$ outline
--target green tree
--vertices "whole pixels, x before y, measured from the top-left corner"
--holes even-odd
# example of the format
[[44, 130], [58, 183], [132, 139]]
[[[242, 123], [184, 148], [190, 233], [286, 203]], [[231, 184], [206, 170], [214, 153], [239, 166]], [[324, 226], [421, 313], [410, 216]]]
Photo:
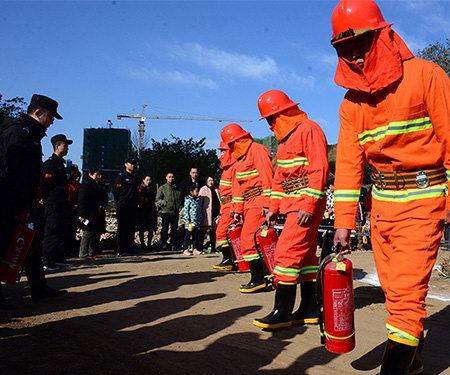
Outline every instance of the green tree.
[[439, 42], [436, 42], [427, 46], [427, 47], [422, 50], [419, 50], [417, 54], [418, 57], [431, 61], [437, 64], [450, 76], [450, 40], [448, 37], [446, 40], [446, 45]]
[[10, 99], [3, 99], [2, 93], [0, 95], [0, 123], [3, 123], [4, 118], [9, 117], [15, 118], [20, 114], [18, 113], [24, 112], [27, 105], [23, 97], [17, 97]]
[[174, 172], [177, 184], [187, 178], [191, 167], [198, 167], [202, 180], [209, 176], [218, 177], [220, 172], [219, 160], [215, 149], [205, 149], [205, 138], [198, 140], [191, 138], [185, 140], [171, 135], [170, 139], [165, 138], [160, 142], [152, 139], [152, 146], [142, 152], [140, 158], [140, 175], [150, 175], [156, 183], [160, 184], [165, 183], [165, 177], [168, 172]]

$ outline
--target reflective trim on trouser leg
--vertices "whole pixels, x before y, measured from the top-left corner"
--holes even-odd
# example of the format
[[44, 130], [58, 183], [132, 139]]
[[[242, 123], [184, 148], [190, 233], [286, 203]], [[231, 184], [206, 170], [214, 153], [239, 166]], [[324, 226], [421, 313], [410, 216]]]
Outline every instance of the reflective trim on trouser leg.
[[392, 326], [393, 325], [386, 324], [386, 326], [388, 333], [388, 338], [393, 341], [406, 345], [413, 346], [418, 346], [420, 341], [420, 339], [413, 336], [399, 329]]

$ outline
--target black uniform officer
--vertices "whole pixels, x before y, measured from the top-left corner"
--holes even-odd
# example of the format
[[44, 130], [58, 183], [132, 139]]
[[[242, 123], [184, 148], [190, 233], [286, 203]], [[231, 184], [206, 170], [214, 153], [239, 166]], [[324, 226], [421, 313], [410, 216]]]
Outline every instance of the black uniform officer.
[[37, 197], [42, 161], [41, 139], [46, 135], [46, 130], [53, 122], [54, 118], [63, 119], [57, 112], [58, 103], [52, 99], [41, 95], [33, 95], [26, 114], [22, 114], [16, 119], [7, 119], [0, 130], [0, 259], [2, 257], [8, 242], [17, 223], [26, 223], [32, 221], [38, 229], [34, 242], [29, 252], [25, 268], [32, 296], [35, 301], [64, 294], [66, 291], [58, 291], [47, 286], [42, 266], [39, 227], [40, 222], [37, 213]]
[[42, 165], [40, 188], [41, 199], [44, 204], [44, 217], [45, 223], [44, 227], [43, 254], [44, 268], [48, 270], [56, 269], [60, 266], [65, 264], [65, 235], [67, 221], [68, 199], [68, 182], [65, 165], [63, 157], [67, 155], [68, 151], [68, 145], [72, 144], [73, 140], [68, 140], [66, 136], [62, 134], [57, 134], [51, 138], [54, 152], [46, 162]]
[[127, 158], [124, 163], [125, 171], [120, 173], [117, 177], [114, 186], [114, 198], [116, 202], [117, 231], [118, 255], [130, 254], [135, 252], [134, 234], [136, 225], [138, 196], [138, 180], [136, 175], [134, 172], [136, 164], [135, 160], [131, 158]]

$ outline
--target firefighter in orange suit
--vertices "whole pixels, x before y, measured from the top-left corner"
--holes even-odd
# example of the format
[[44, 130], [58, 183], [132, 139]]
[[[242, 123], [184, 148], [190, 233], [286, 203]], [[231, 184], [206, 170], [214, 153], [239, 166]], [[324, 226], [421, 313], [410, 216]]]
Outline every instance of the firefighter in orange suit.
[[216, 248], [222, 252], [223, 258], [221, 262], [213, 267], [213, 269], [225, 271], [231, 271], [234, 267], [230, 245], [227, 239], [227, 228], [233, 223], [233, 219], [231, 215], [232, 209], [232, 188], [233, 168], [235, 161], [227, 144], [222, 141], [221, 140], [219, 148], [221, 152], [220, 161], [220, 166], [222, 170], [219, 186], [219, 192], [221, 204], [220, 211], [220, 216], [217, 224], [216, 233]]
[[222, 141], [229, 145], [232, 155], [236, 159], [232, 183], [233, 206], [234, 222], [243, 222], [240, 244], [243, 257], [249, 264], [251, 272], [251, 280], [240, 288], [240, 293], [252, 293], [265, 289], [266, 285], [265, 278], [266, 274], [263, 262], [254, 244], [254, 234], [264, 221], [269, 206], [273, 171], [273, 167], [269, 150], [265, 147], [255, 142], [249, 133], [236, 124], [229, 124], [221, 130]]
[[348, 89], [340, 110], [340, 131], [337, 150], [337, 168], [335, 190], [335, 242], [348, 249], [350, 230], [355, 228], [355, 213], [366, 160], [372, 170], [373, 188], [372, 192], [371, 235], [377, 272], [386, 298], [386, 307], [389, 314], [386, 323], [388, 338], [380, 374], [421, 373], [420, 348], [423, 335], [423, 324], [426, 314], [425, 303], [430, 275], [436, 258], [445, 218], [449, 219], [450, 201], [446, 194], [450, 171], [450, 82], [444, 71], [434, 63], [415, 58], [401, 38], [391, 29], [391, 25], [385, 21], [377, 5], [371, 0], [341, 0], [332, 14], [333, 37], [332, 44], [338, 53], [338, 64], [335, 79], [337, 84]]
[[[275, 267], [273, 272], [276, 288], [274, 308], [266, 317], [252, 321], [254, 325], [267, 329], [276, 329], [298, 324], [318, 324], [318, 314], [315, 295], [316, 276], [318, 269], [318, 259], [316, 255], [318, 229], [322, 219], [326, 203], [324, 191], [329, 173], [327, 154], [327, 142], [324, 134], [318, 124], [308, 118], [307, 114], [298, 108], [298, 103], [293, 102], [283, 91], [271, 90], [259, 96], [258, 104], [262, 119], [266, 119], [279, 142], [277, 154], [277, 166], [272, 184], [272, 190], [267, 221], [270, 222], [278, 214], [284, 215], [286, 220], [275, 250]], [[300, 285], [301, 302], [298, 311], [292, 314], [295, 301], [298, 281]]]

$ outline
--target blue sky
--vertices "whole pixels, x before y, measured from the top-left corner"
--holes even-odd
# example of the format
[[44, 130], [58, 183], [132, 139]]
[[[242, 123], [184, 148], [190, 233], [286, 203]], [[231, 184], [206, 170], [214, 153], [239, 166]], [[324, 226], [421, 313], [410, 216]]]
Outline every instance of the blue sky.
[[[257, 97], [263, 92], [273, 88], [284, 90], [313, 119], [321, 125], [330, 143], [336, 143], [339, 123], [338, 110], [345, 91], [333, 82], [336, 59], [335, 53], [329, 42], [331, 34], [330, 17], [336, 1], [78, 1], [0, 1], [0, 39], [2, 51], [0, 61], [0, 92], [6, 98], [21, 96], [28, 100], [34, 92], [58, 99], [64, 120], [55, 122], [43, 143], [46, 158], [51, 152], [49, 137], [61, 132], [74, 140], [68, 158], [81, 165], [83, 127], [104, 127], [109, 119], [117, 126], [137, 130], [137, 121], [132, 119], [117, 121], [115, 115], [138, 113], [145, 102], [147, 115], [204, 116], [255, 120], [241, 124], [259, 138], [269, 134], [267, 123], [258, 121]], [[385, 20], [392, 23], [414, 52], [436, 41], [444, 42], [450, 31], [450, 1], [418, 1], [379, 1]], [[207, 138], [207, 147], [218, 147], [219, 131], [224, 124], [211, 122], [149, 120], [146, 125], [147, 136], [159, 140], [172, 134], [182, 138]]]

